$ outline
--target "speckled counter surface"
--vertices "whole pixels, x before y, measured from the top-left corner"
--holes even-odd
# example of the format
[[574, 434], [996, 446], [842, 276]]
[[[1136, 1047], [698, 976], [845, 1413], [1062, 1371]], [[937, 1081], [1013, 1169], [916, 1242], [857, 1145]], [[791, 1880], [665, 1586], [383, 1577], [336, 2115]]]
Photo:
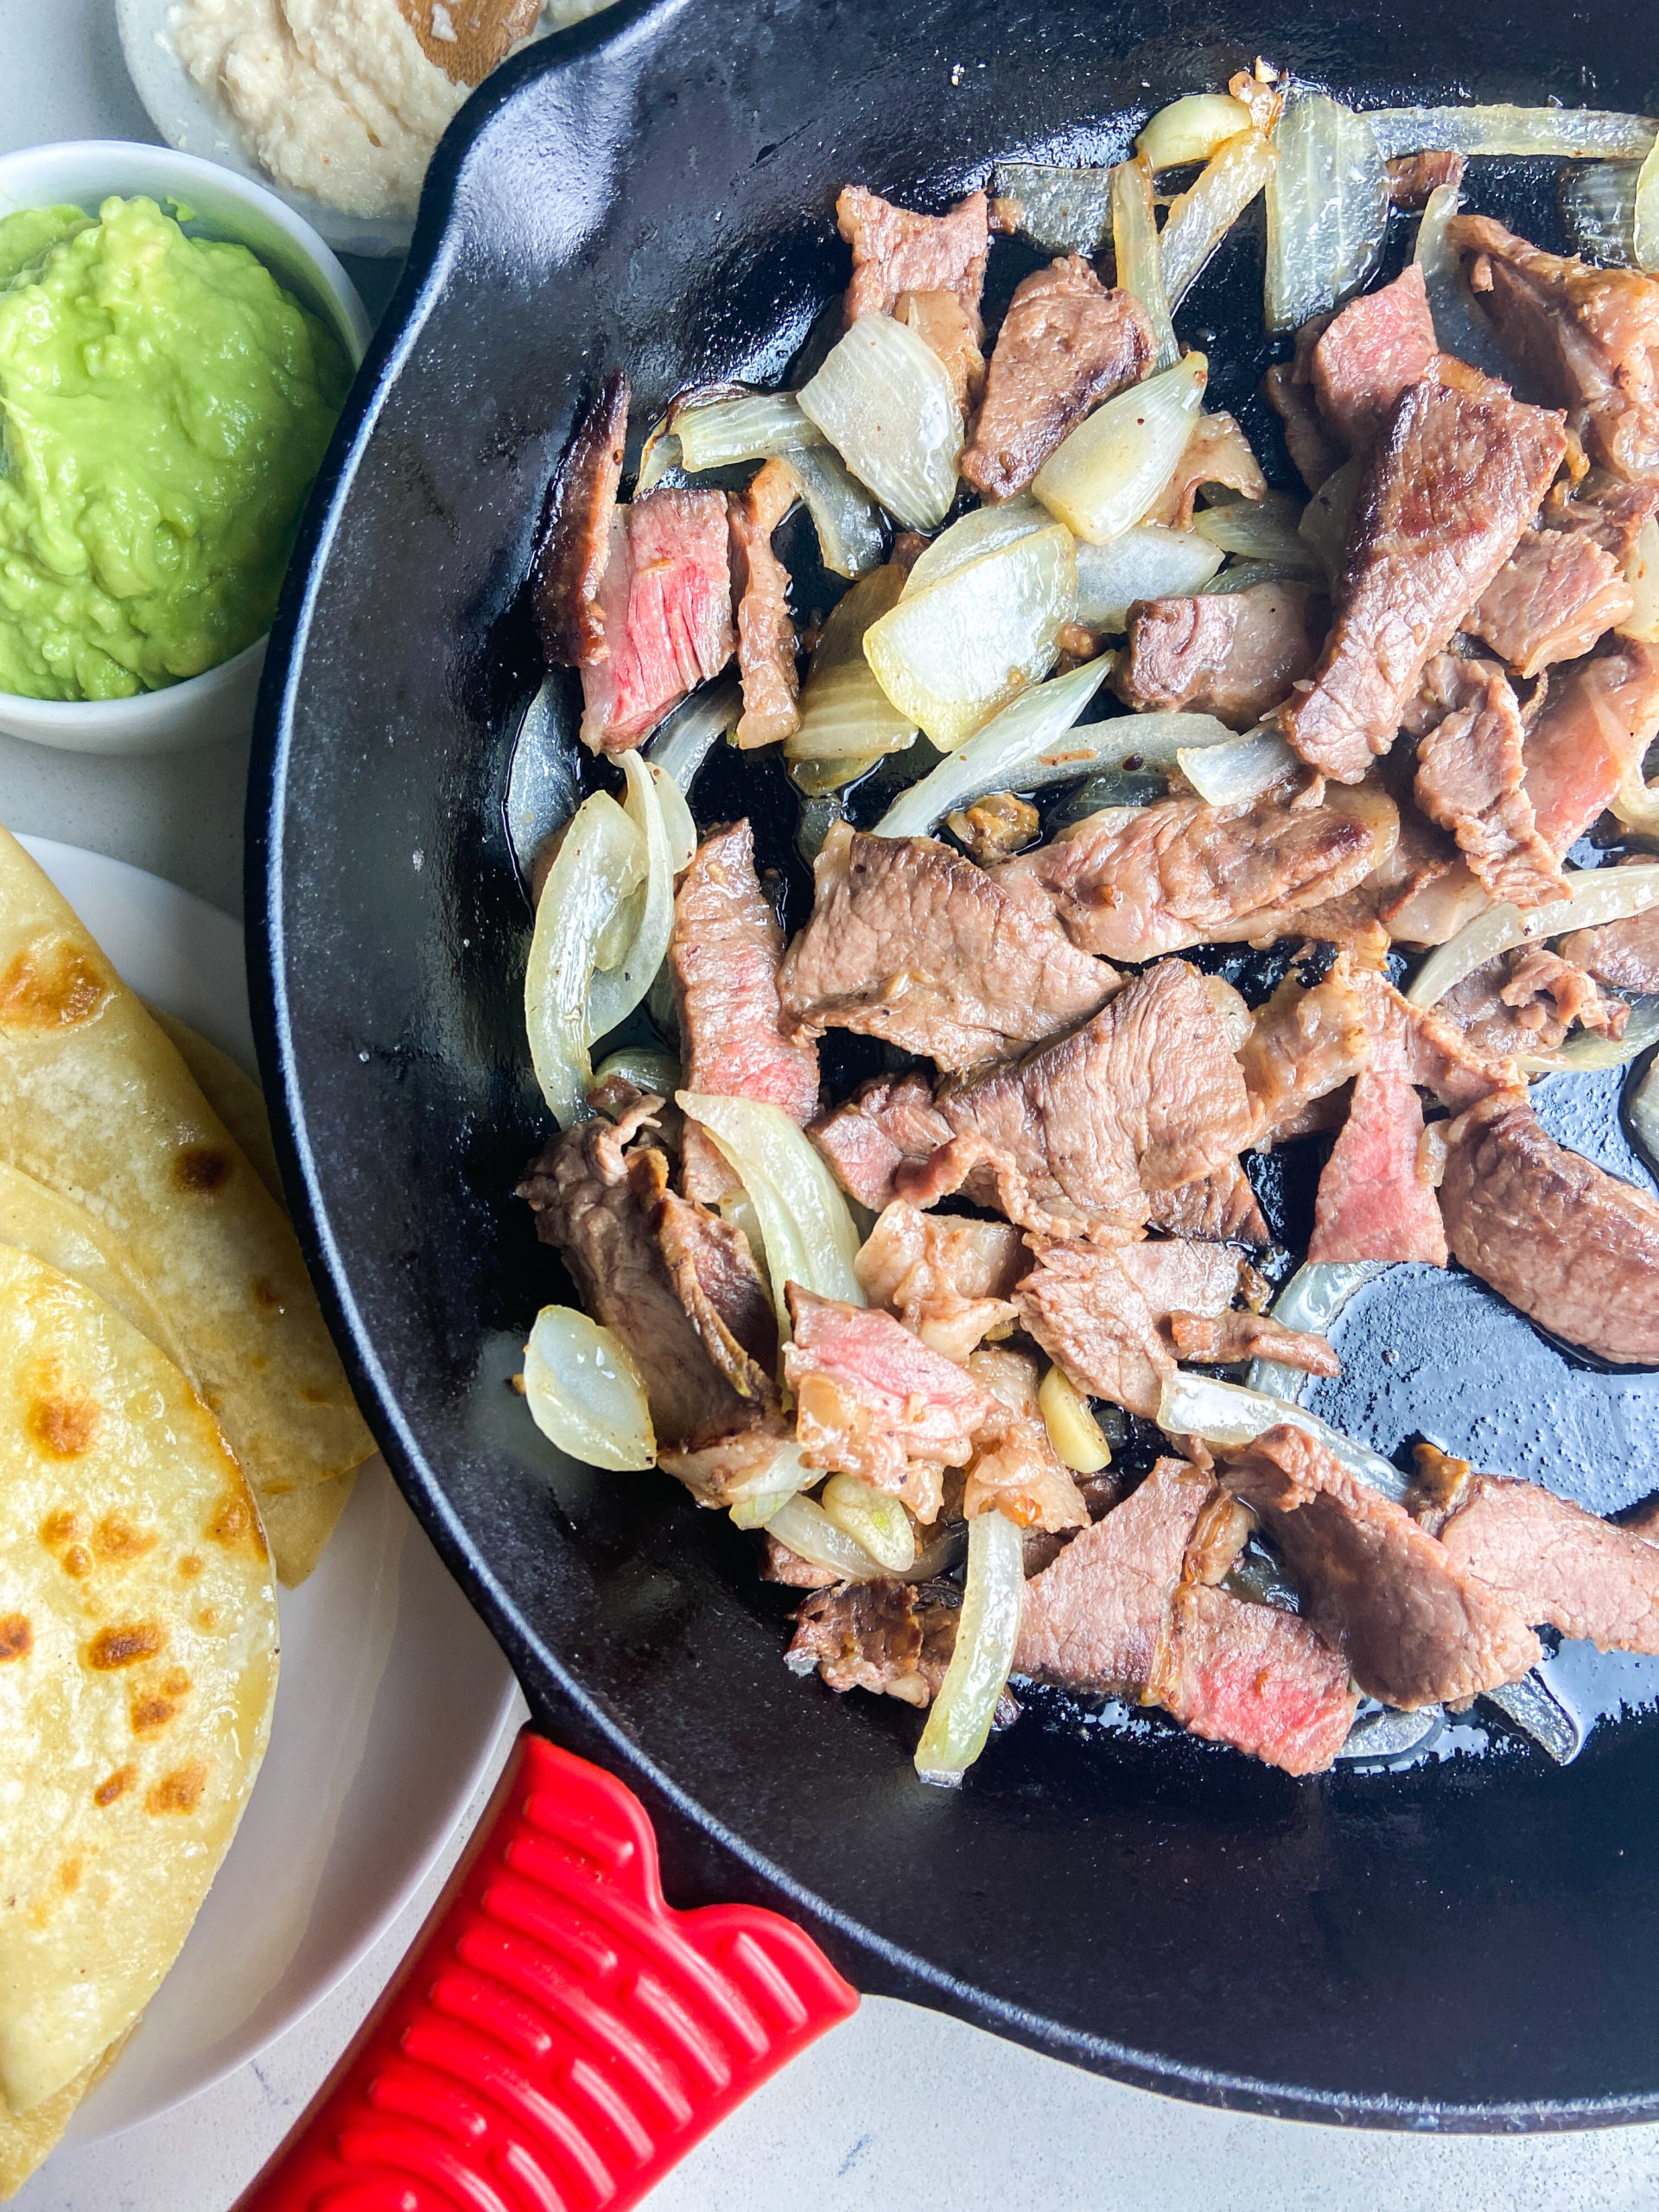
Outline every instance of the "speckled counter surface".
[[[1659, 2126], [1560, 2138], [1444, 2139], [1344, 2132], [1204, 2111], [1100, 2081], [918, 2008], [874, 1999], [739, 2112], [652, 2196], [656, 2212], [1646, 2212], [1659, 2205]], [[256, 2063], [143, 2128], [54, 2157], [16, 2201], [21, 2212], [225, 2212], [297, 2117], [402, 1955], [472, 1823], [470, 1816], [416, 1903], [353, 1975]], [[245, 741], [170, 757], [105, 764], [0, 738], [0, 818], [10, 827], [96, 849], [167, 877], [233, 913], [239, 910]], [[0, 149], [58, 138], [153, 136], [122, 67], [110, 0], [0, 0]]]

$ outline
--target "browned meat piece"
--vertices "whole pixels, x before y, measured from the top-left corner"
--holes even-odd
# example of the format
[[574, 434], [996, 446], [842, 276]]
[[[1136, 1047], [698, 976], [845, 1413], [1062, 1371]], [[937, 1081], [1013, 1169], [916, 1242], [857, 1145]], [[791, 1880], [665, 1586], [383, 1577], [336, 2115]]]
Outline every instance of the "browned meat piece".
[[1629, 1007], [1623, 1001], [1605, 999], [1594, 982], [1577, 964], [1540, 946], [1516, 948], [1508, 957], [1510, 970], [1500, 994], [1506, 1005], [1523, 1011], [1544, 998], [1550, 1001], [1555, 1020], [1564, 1030], [1577, 1025], [1588, 1031], [1616, 1038], [1622, 1036], [1628, 1021]]
[[830, 831], [817, 862], [813, 919], [790, 947], [779, 981], [787, 1033], [809, 1039], [836, 1027], [871, 1035], [931, 1058], [944, 1070], [961, 1069], [1038, 1041], [1097, 1012], [1120, 982], [1113, 969], [1075, 948], [1050, 915], [1010, 899], [986, 872], [933, 838], [883, 838], [838, 824]]
[[1132, 709], [1185, 709], [1210, 714], [1241, 732], [1260, 721], [1317, 663], [1328, 619], [1329, 601], [1306, 584], [1275, 582], [1240, 591], [1140, 601], [1130, 611], [1127, 651], [1120, 654], [1111, 681], [1119, 696]]
[[762, 467], [747, 491], [728, 500], [732, 583], [738, 598], [737, 645], [744, 709], [734, 733], [738, 746], [749, 750], [779, 741], [799, 728], [796, 639], [788, 604], [789, 573], [772, 548], [771, 538], [798, 497], [794, 476], [783, 461], [772, 459]]
[[934, 1103], [932, 1084], [918, 1071], [898, 1076], [875, 1077], [816, 1122], [808, 1131], [843, 1188], [861, 1204], [878, 1211], [893, 1201], [896, 1173], [907, 1163], [926, 1159], [957, 1135]]
[[1020, 1527], [1054, 1535], [1090, 1525], [1090, 1512], [1071, 1474], [1054, 1452], [1039, 1408], [1038, 1365], [1030, 1354], [1002, 1347], [975, 1351], [967, 1363], [972, 1377], [998, 1402], [999, 1411], [978, 1433], [963, 1494], [963, 1511], [969, 1519], [987, 1510], [998, 1510]]
[[1632, 270], [1595, 268], [1541, 251], [1485, 216], [1454, 216], [1447, 234], [1507, 349], [1523, 365], [1534, 386], [1569, 412], [1569, 423], [1594, 459], [1620, 479], [1637, 482], [1659, 475], [1659, 380], [1651, 349], [1659, 344], [1659, 285]]
[[796, 1612], [796, 1632], [784, 1660], [795, 1674], [808, 1675], [816, 1669], [828, 1686], [840, 1694], [854, 1688], [890, 1695], [925, 1709], [938, 1694], [954, 1648], [960, 1592], [949, 1584], [917, 1586], [895, 1580], [881, 1580], [842, 1586], [807, 1599]]
[[1553, 677], [1548, 695], [1528, 729], [1524, 744], [1525, 784], [1539, 834], [1559, 859], [1608, 806], [1630, 765], [1642, 758], [1659, 726], [1659, 647], [1622, 639], [1615, 648]]
[[840, 1579], [832, 1572], [815, 1565], [779, 1541], [769, 1531], [762, 1530], [759, 1572], [762, 1580], [795, 1588], [810, 1591], [831, 1590], [840, 1586]]
[[1183, 1581], [1212, 1586], [1222, 1582], [1236, 1564], [1255, 1528], [1255, 1517], [1249, 1509], [1225, 1491], [1218, 1490], [1212, 1494], [1201, 1514], [1183, 1559]]
[[1353, 521], [1335, 625], [1313, 682], [1281, 709], [1280, 725], [1299, 754], [1312, 766], [1344, 782], [1357, 782], [1394, 741], [1406, 703], [1427, 658], [1442, 649], [1514, 550], [1564, 456], [1567, 442], [1559, 416], [1503, 397], [1473, 397], [1428, 377], [1408, 389], [1378, 448]]
[[1351, 1110], [1321, 1176], [1316, 1198], [1315, 1225], [1307, 1255], [1311, 1262], [1373, 1260], [1446, 1265], [1446, 1241], [1434, 1190], [1422, 1173], [1423, 1113], [1416, 1090], [1402, 1074], [1369, 1066], [1356, 1079]]
[[1014, 1319], [1012, 1292], [1028, 1263], [1020, 1232], [1007, 1224], [921, 1211], [901, 1200], [886, 1207], [857, 1255], [854, 1267], [861, 1287], [873, 1304], [885, 1306], [927, 1345], [950, 1357], [965, 1361], [989, 1329]]
[[[669, 963], [674, 983], [686, 1088], [696, 1093], [757, 1098], [775, 1105], [804, 1126], [817, 1109], [818, 1076], [816, 1046], [783, 1035], [778, 981], [783, 932], [754, 873], [753, 830], [747, 820], [713, 831], [701, 844], [677, 893]], [[686, 1131], [683, 1183], [689, 1195], [713, 1203], [739, 1186], [736, 1178], [703, 1133], [692, 1127]]]
[[1267, 1246], [1273, 1238], [1245, 1170], [1236, 1159], [1218, 1166], [1207, 1176], [1174, 1189], [1149, 1194], [1147, 1227], [1168, 1233], [1172, 1237], [1203, 1239]]
[[1049, 1567], [1027, 1582], [1012, 1674], [1086, 1691], [1140, 1697], [1152, 1677], [1166, 1613], [1181, 1575], [1186, 1548], [1214, 1485], [1212, 1478], [1179, 1459], [1163, 1459], [1128, 1498], [1080, 1534]]
[[1465, 157], [1459, 152], [1440, 149], [1394, 158], [1387, 163], [1389, 202], [1393, 207], [1415, 212], [1423, 209], [1433, 190], [1461, 181]]
[[1479, 1473], [1465, 1484], [1455, 1510], [1440, 1529], [1440, 1538], [1454, 1562], [1495, 1590], [1521, 1618], [1533, 1624], [1549, 1624], [1567, 1637], [1590, 1639], [1601, 1649], [1659, 1653], [1659, 1548], [1632, 1529], [1614, 1526], [1539, 1485]]
[[849, 185], [840, 193], [836, 210], [840, 233], [853, 249], [854, 274], [846, 297], [846, 320], [849, 324], [868, 313], [891, 313], [901, 294], [943, 291], [953, 294], [966, 315], [976, 340], [981, 333], [980, 303], [988, 248], [988, 203], [982, 191], [971, 194], [943, 217], [929, 217], [895, 207], [861, 187]]
[[1541, 518], [1543, 527], [1583, 534], [1610, 556], [1621, 575], [1624, 573], [1643, 527], [1659, 512], [1659, 483], [1626, 484], [1613, 482], [1577, 496], [1567, 494], [1564, 482], [1556, 486], [1546, 504]]
[[1407, 1711], [1440, 1701], [1459, 1705], [1484, 1690], [1516, 1680], [1538, 1661], [1541, 1649], [1529, 1627], [1487, 1586], [1456, 1566], [1402, 1507], [1362, 1484], [1316, 1440], [1287, 1424], [1269, 1430], [1251, 1445], [1218, 1453], [1223, 1483], [1261, 1516], [1303, 1599], [1306, 1618], [1344, 1655], [1361, 1690]]
[[902, 1497], [924, 1524], [938, 1517], [944, 1470], [965, 1465], [972, 1454], [974, 1433], [994, 1417], [997, 1404], [961, 1365], [931, 1351], [887, 1313], [818, 1296], [791, 1282], [787, 1292], [794, 1332], [785, 1356], [785, 1379], [796, 1399], [797, 1439], [809, 1466], [855, 1474]]
[[582, 418], [548, 491], [542, 536], [535, 563], [532, 590], [543, 653], [552, 664], [582, 667], [600, 662], [608, 650], [597, 601], [610, 554], [612, 524], [623, 463], [630, 396], [627, 377], [617, 370], [608, 376], [597, 398]]
[[1355, 988], [1349, 958], [1342, 954], [1317, 986], [1306, 987], [1293, 975], [1287, 976], [1254, 1014], [1251, 1031], [1237, 1055], [1257, 1120], [1256, 1145], [1263, 1149], [1303, 1131], [1310, 1107], [1340, 1090], [1367, 1064], [1371, 1052], [1365, 1001]]
[[1317, 806], [1287, 802], [1282, 791], [1231, 806], [1213, 806], [1198, 798], [1172, 798], [1142, 808], [1109, 808], [1073, 824], [1052, 842], [995, 870], [998, 881], [1014, 896], [1047, 900], [1074, 944], [1107, 957], [1140, 963], [1189, 946], [1214, 942], [1269, 942], [1280, 935], [1299, 933], [1294, 918], [1302, 910], [1352, 890], [1381, 861], [1397, 833], [1398, 812], [1385, 793], [1370, 786], [1361, 793], [1328, 792]]
[[988, 866], [1009, 858], [1035, 842], [1040, 835], [1040, 817], [1034, 805], [1010, 792], [991, 794], [947, 817], [947, 825], [979, 865]]
[[1191, 527], [1198, 492], [1208, 485], [1220, 485], [1253, 500], [1263, 498], [1269, 487], [1241, 426], [1230, 414], [1221, 411], [1198, 416], [1181, 458], [1166, 487], [1142, 520], [1182, 529]]
[[1380, 976], [1357, 975], [1352, 986], [1362, 1001], [1373, 1046], [1372, 1063], [1404, 1076], [1412, 1084], [1432, 1090], [1440, 1102], [1452, 1111], [1459, 1111], [1495, 1092], [1516, 1087], [1520, 1081], [1511, 1063], [1476, 1052], [1454, 1025], [1434, 1009], [1414, 1006]]
[[582, 741], [594, 751], [621, 752], [638, 745], [683, 696], [726, 665], [734, 649], [726, 496], [719, 492], [658, 489], [612, 515], [608, 555], [595, 605], [605, 653], [582, 664], [583, 708]]
[[1001, 327], [987, 375], [985, 396], [973, 439], [961, 460], [960, 473], [987, 500], [1002, 500], [1026, 488], [1047, 457], [1093, 407], [1144, 375], [1155, 351], [1147, 313], [1130, 292], [1104, 289], [1085, 260], [1074, 253], [1025, 278], [1015, 289]]
[[1561, 527], [1527, 531], [1509, 562], [1485, 592], [1463, 626], [1487, 644], [1523, 678], [1531, 678], [1545, 667], [1583, 655], [1610, 629], [1628, 619], [1635, 604], [1620, 565], [1589, 534]]
[[1149, 1420], [1156, 1415], [1163, 1382], [1176, 1366], [1147, 1300], [1121, 1263], [1120, 1253], [1103, 1247], [1077, 1243], [1049, 1245], [1039, 1251], [1035, 1268], [1016, 1289], [1015, 1301], [1023, 1327], [1079, 1389]]
[[979, 404], [985, 387], [986, 365], [979, 342], [982, 329], [976, 308], [971, 314], [952, 290], [908, 291], [900, 295], [893, 308], [893, 317], [915, 331], [943, 362], [950, 375], [959, 410], [966, 422]]
[[1557, 1144], [1538, 1122], [1522, 1090], [1499, 1092], [1464, 1113], [1447, 1130], [1447, 1158], [1440, 1198], [1452, 1252], [1459, 1262], [1549, 1332], [1614, 1362], [1659, 1363], [1659, 1202]]
[[1323, 1376], [1334, 1376], [1342, 1370], [1338, 1357], [1325, 1338], [1314, 1333], [1290, 1329], [1268, 1317], [1243, 1310], [1212, 1317], [1177, 1311], [1168, 1317], [1168, 1331], [1179, 1360], [1204, 1364], [1236, 1364], [1260, 1358]]
[[698, 1445], [771, 1423], [777, 1407], [775, 1319], [742, 1233], [668, 1190], [668, 1157], [650, 1141], [625, 1148], [659, 1102], [647, 1098], [614, 1126], [602, 1120], [586, 1121], [563, 1135], [530, 1166], [518, 1192], [536, 1211], [537, 1236], [561, 1250], [586, 1309], [619, 1337], [642, 1371], [658, 1443]]
[[1174, 1594], [1147, 1694], [1191, 1732], [1208, 1740], [1225, 1743], [1294, 1777], [1324, 1771], [1332, 1764], [1347, 1737], [1357, 1701], [1346, 1661], [1308, 1622], [1270, 1606], [1246, 1602], [1201, 1583], [1185, 1583]]
[[[1491, 1057], [1555, 1050], [1575, 1023], [1602, 1035], [1622, 1036], [1630, 1012], [1624, 1001], [1605, 998], [1584, 967], [1539, 947], [1520, 947], [1477, 968], [1446, 995], [1436, 1009], [1456, 1026], [1474, 1049]], [[1599, 933], [1586, 931], [1576, 935], [1586, 938]]]
[[1520, 710], [1506, 676], [1490, 663], [1457, 662], [1446, 654], [1438, 658], [1457, 671], [1458, 701], [1420, 741], [1414, 788], [1417, 803], [1432, 821], [1452, 833], [1473, 874], [1494, 900], [1506, 900], [1525, 910], [1565, 895], [1566, 887], [1555, 856], [1535, 828], [1533, 806], [1524, 787], [1524, 734]]
[[1353, 452], [1369, 452], [1381, 437], [1404, 391], [1430, 374], [1439, 352], [1421, 268], [1413, 263], [1393, 282], [1378, 291], [1357, 298], [1336, 315], [1315, 344], [1311, 378], [1323, 418]]
[[1319, 412], [1311, 382], [1289, 363], [1271, 366], [1263, 377], [1262, 394], [1282, 422], [1287, 448], [1309, 493], [1317, 493], [1348, 457], [1345, 448], [1333, 435]]
[[785, 1433], [782, 1414], [773, 1414], [763, 1424], [684, 1447], [663, 1446], [658, 1452], [658, 1466], [686, 1485], [702, 1505], [726, 1508], [755, 1490], [772, 1466]]
[[1560, 941], [1560, 955], [1599, 984], [1637, 994], [1659, 994], [1659, 908], [1619, 921], [1573, 932]]
[[1154, 1320], [1161, 1321], [1179, 1309], [1195, 1316], [1211, 1317], [1225, 1313], [1239, 1290], [1243, 1271], [1240, 1255], [1217, 1244], [1171, 1236], [1117, 1247], [1113, 1256], [1144, 1299]]

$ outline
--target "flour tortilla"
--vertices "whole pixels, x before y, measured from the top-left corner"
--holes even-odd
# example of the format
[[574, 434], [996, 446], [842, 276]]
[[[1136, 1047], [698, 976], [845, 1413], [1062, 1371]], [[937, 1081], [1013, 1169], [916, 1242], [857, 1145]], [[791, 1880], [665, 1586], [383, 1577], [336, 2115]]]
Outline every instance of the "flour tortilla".
[[373, 1448], [324, 1325], [290, 1226], [179, 1057], [41, 871], [4, 830], [0, 829], [0, 1159], [83, 1207], [114, 1236], [138, 1269], [188, 1356], [184, 1363], [262, 1500], [333, 1478], [360, 1463]]
[[79, 2104], [108, 2070], [128, 2038], [123, 2035], [67, 2086], [23, 2115], [13, 2115], [0, 2106], [0, 2202], [10, 2199], [55, 2146]]
[[278, 1205], [287, 1211], [264, 1092], [232, 1058], [181, 1019], [148, 1001], [142, 1001], [147, 1012], [175, 1047], [211, 1108], [229, 1131]]
[[279, 1582], [286, 1588], [298, 1587], [315, 1568], [344, 1512], [357, 1481], [357, 1469], [327, 1482], [259, 1501], [261, 1515]]
[[12, 1247], [0, 1247], [0, 2103], [24, 2118], [70, 2087], [136, 2018], [175, 1960], [233, 1834], [265, 1748], [276, 1677], [276, 1614], [271, 1568], [252, 1498], [217, 1426], [179, 1370], [130, 1324], [73, 1281]]

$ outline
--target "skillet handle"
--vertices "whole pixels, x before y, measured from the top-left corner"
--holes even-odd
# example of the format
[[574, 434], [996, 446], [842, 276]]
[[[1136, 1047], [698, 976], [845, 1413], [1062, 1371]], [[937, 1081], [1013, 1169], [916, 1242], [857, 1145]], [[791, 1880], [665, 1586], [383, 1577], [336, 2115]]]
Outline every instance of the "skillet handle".
[[741, 1905], [676, 1911], [663, 1898], [653, 1829], [638, 1798], [605, 1771], [525, 1730], [470, 1848], [401, 1972], [297, 2126], [239, 2201], [238, 2212], [624, 2212], [765, 2079], [857, 2005], [858, 1998], [805, 1933], [774, 1912]]

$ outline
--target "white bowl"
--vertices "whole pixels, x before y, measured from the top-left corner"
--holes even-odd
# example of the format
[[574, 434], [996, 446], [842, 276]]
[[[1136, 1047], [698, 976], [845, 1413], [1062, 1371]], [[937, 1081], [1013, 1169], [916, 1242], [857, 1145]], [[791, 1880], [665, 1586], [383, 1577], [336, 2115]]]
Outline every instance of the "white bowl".
[[[372, 334], [363, 302], [334, 254], [307, 222], [265, 188], [204, 160], [163, 147], [117, 141], [83, 141], [27, 149], [0, 156], [0, 214], [66, 203], [93, 211], [111, 194], [182, 202], [192, 209], [191, 232], [248, 245], [285, 287], [331, 328], [356, 368]], [[0, 731], [31, 741], [80, 752], [126, 754], [169, 750], [245, 734], [250, 727], [267, 641], [262, 638], [226, 663], [173, 685], [124, 699], [78, 702], [42, 701], [0, 691]]]

